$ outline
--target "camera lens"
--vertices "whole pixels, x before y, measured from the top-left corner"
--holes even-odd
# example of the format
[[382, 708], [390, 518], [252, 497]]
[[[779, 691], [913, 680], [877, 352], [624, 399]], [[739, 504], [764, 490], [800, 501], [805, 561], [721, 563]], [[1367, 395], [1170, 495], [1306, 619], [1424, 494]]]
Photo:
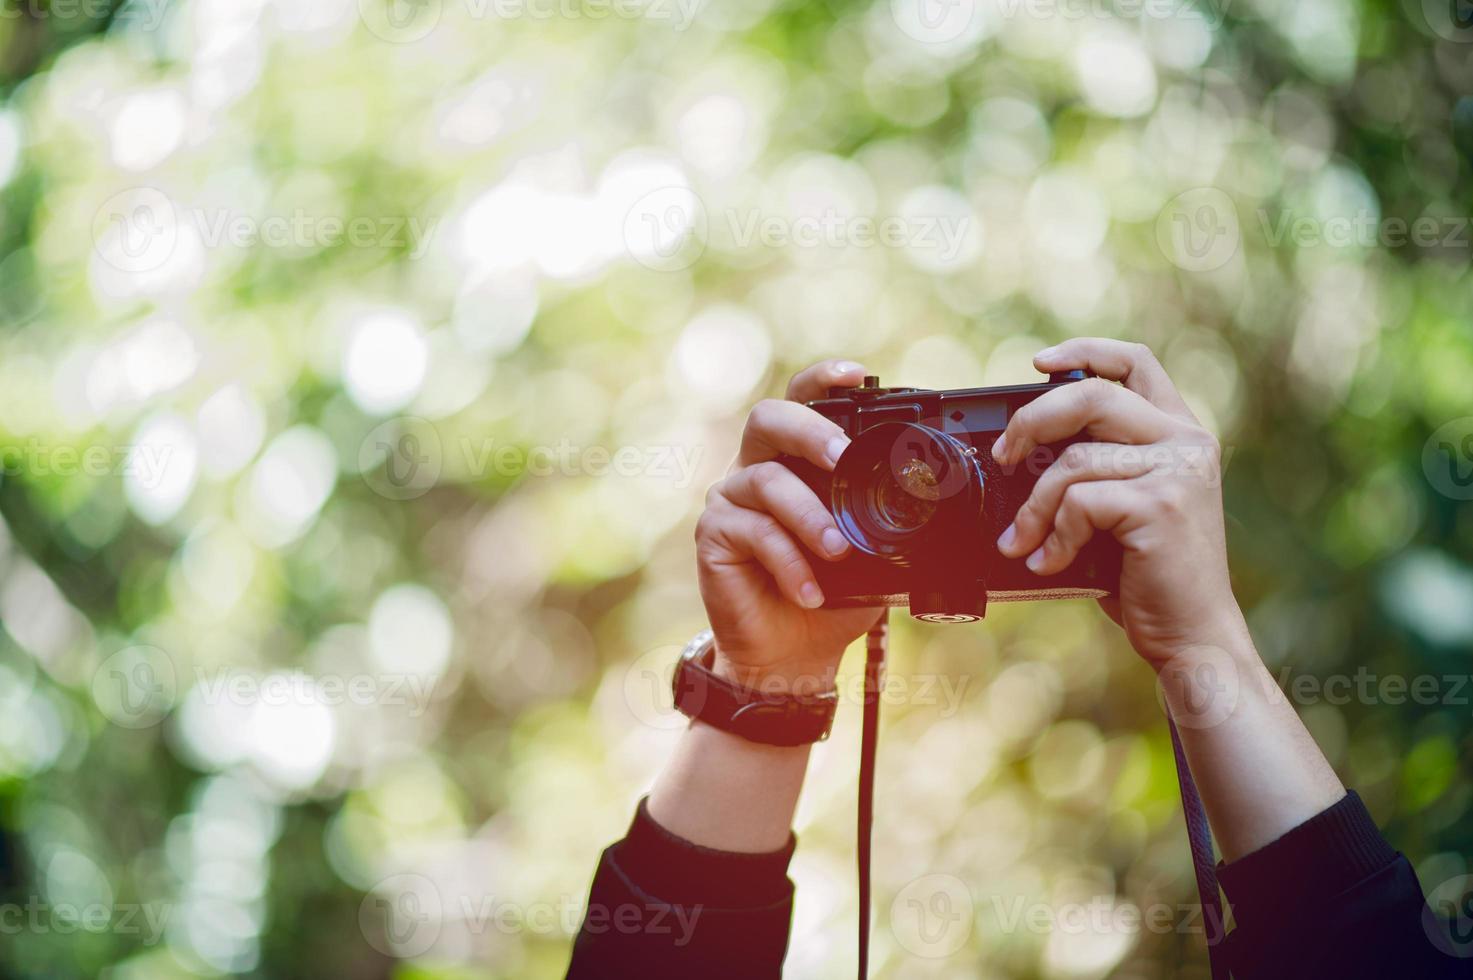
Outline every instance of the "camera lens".
[[982, 517], [983, 475], [972, 449], [950, 434], [918, 423], [889, 422], [875, 425], [858, 434], [846, 450], [833, 474], [831, 506], [840, 531], [860, 551], [906, 565], [925, 546], [955, 542], [955, 534], [977, 526]]
[[884, 472], [877, 477], [872, 487], [872, 498], [870, 504], [877, 516], [898, 531], [911, 531], [920, 528], [934, 516], [940, 496], [939, 480], [933, 467], [919, 458], [911, 457], [896, 467], [880, 467]]

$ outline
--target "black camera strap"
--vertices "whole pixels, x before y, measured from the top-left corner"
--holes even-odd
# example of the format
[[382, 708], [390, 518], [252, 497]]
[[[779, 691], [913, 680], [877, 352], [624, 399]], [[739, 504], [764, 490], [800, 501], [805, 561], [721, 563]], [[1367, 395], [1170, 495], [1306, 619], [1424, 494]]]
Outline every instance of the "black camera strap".
[[[857, 807], [858, 933], [858, 977], [867, 980], [868, 972], [871, 905], [871, 846], [880, 692], [887, 647], [888, 613], [886, 609], [867, 633], [861, 748]], [[1217, 877], [1211, 829], [1194, 780], [1189, 769], [1176, 724], [1168, 715], [1178, 781], [1200, 901], [1212, 980], [1229, 980], [1229, 971], [1220, 954], [1225, 933], [1224, 911]]]
[[871, 837], [878, 730], [879, 696], [886, 654], [889, 610], [885, 609], [867, 633], [863, 712], [857, 810], [857, 856], [859, 901], [858, 966], [860, 980], [867, 979], [871, 904]]
[[1224, 910], [1217, 876], [1211, 830], [1201, 799], [1188, 765], [1175, 721], [1167, 713], [1183, 809], [1201, 908], [1202, 919], [1209, 957], [1211, 980], [1229, 980], [1229, 970], [1222, 960], [1221, 949], [1225, 934]]

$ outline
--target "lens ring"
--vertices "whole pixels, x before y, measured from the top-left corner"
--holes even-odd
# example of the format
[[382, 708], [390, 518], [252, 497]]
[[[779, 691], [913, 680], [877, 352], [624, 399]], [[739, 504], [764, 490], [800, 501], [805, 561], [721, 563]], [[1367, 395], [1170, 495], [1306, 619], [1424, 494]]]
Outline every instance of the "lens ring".
[[967, 522], [974, 525], [983, 518], [984, 476], [973, 449], [948, 433], [917, 423], [888, 422], [866, 429], [853, 440], [836, 467], [832, 484], [831, 507], [842, 534], [860, 551], [902, 563], [926, 544], [945, 539], [952, 530]]
[[940, 498], [939, 481], [933, 465], [913, 455], [896, 466], [877, 461], [871, 472], [871, 481], [868, 486], [868, 505], [873, 515], [899, 533], [919, 530], [935, 516]]

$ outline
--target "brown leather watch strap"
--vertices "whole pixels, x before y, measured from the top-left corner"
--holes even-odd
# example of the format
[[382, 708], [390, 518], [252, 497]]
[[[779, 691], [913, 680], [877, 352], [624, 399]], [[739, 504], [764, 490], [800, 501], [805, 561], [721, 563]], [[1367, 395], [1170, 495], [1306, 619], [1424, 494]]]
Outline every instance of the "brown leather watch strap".
[[714, 638], [709, 629], [698, 634], [684, 650], [677, 665], [672, 683], [675, 705], [683, 714], [753, 742], [779, 746], [798, 746], [825, 740], [829, 735], [837, 706], [837, 692], [832, 690], [811, 694], [777, 695], [745, 688], [717, 675], [713, 670]]

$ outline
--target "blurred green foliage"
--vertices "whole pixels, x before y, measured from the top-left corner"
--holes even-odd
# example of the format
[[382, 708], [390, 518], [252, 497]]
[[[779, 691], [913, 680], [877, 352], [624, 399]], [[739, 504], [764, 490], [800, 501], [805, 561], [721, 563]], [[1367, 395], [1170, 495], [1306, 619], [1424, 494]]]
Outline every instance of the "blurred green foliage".
[[[679, 727], [657, 696], [677, 646], [702, 624], [688, 537], [705, 487], [726, 466], [746, 407], [815, 357], [853, 356], [894, 383], [946, 386], [1023, 381], [1035, 349], [1072, 334], [1114, 335], [1149, 343], [1228, 450], [1226, 489], [1236, 584], [1265, 657], [1326, 751], [1430, 886], [1469, 870], [1468, 659], [1473, 647], [1473, 296], [1468, 283], [1473, 37], [1443, 2], [996, 2], [497, 4], [458, 0], [212, 0], [111, 3], [5, 0], [0, 25], [0, 446], [0, 620], [0, 972], [15, 976], [560, 976], [599, 848], [617, 836]], [[877, 976], [1205, 977], [1201, 937], [1184, 931], [1007, 929], [1012, 903], [1147, 908], [1193, 900], [1168, 744], [1148, 676], [1090, 604], [999, 607], [979, 629], [897, 626], [877, 815]], [[852, 976], [850, 834], [858, 713], [849, 705], [816, 761], [802, 809], [791, 976]], [[906, 937], [901, 898], [937, 874], [965, 882], [973, 903], [961, 946], [944, 957]], [[865, 240], [863, 221], [889, 222], [893, 241]]]

